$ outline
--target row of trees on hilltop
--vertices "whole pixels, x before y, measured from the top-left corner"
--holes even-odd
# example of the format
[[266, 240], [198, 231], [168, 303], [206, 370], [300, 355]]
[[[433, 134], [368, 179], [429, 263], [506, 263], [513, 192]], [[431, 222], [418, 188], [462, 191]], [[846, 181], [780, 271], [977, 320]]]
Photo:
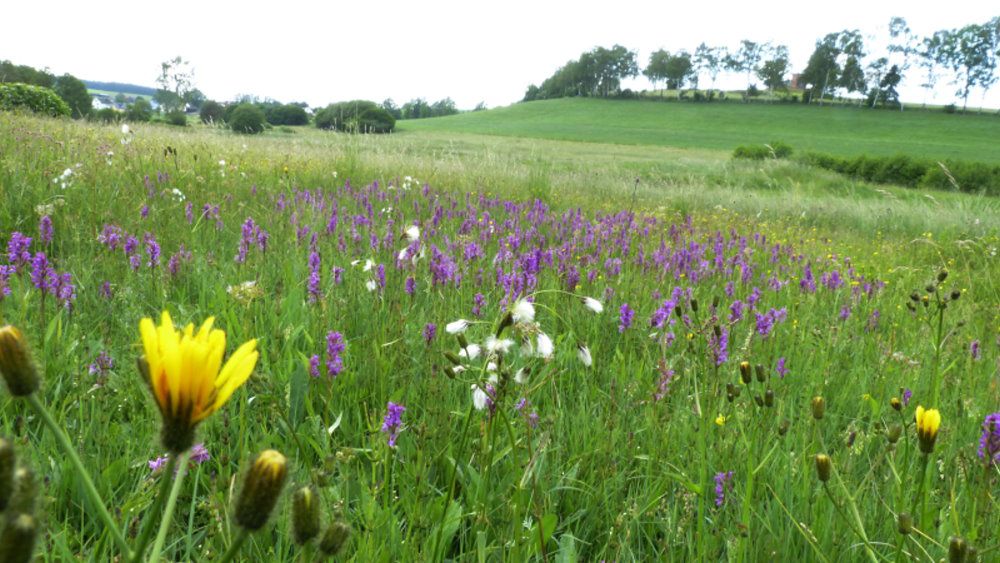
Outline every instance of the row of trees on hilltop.
[[67, 74], [57, 77], [46, 70], [37, 70], [32, 67], [23, 65], [16, 65], [8, 60], [2, 60], [0, 64], [0, 83], [21, 83], [51, 89], [68, 105], [74, 118], [86, 117], [92, 110], [92, 99], [84, 83], [72, 75]]
[[[855, 29], [830, 33], [818, 40], [805, 68], [798, 74], [795, 85], [804, 90], [804, 101], [820, 103], [840, 93], [866, 99], [872, 107], [881, 105], [898, 106], [898, 87], [913, 70], [919, 69], [920, 85], [930, 94], [943, 79], [956, 88], [955, 94], [965, 108], [972, 93], [978, 90], [985, 95], [999, 78], [997, 69], [1000, 58], [1000, 16], [981, 24], [970, 24], [960, 28], [941, 30], [922, 38], [913, 33], [904, 18], [894, 16], [888, 24], [889, 36], [879, 43]], [[655, 88], [661, 85], [670, 90], [698, 89], [707, 85], [709, 94], [698, 98], [711, 100], [718, 78], [724, 73], [743, 78], [747, 98], [758, 92], [757, 81], [772, 92], [788, 92], [792, 70], [788, 48], [784, 45], [743, 39], [735, 49], [702, 43], [692, 51], [682, 49], [673, 52], [662, 49], [652, 52], [642, 73]], [[529, 85], [523, 101], [575, 96], [613, 97], [630, 96], [631, 92], [621, 89], [622, 80], [639, 76], [636, 52], [617, 45], [609, 49], [598, 47], [565, 64], [539, 86]]]

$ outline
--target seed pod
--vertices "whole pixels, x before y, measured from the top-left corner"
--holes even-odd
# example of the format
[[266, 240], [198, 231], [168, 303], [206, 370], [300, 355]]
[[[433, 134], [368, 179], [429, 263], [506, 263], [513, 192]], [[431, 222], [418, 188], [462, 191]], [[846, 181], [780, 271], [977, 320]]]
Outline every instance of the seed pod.
[[295, 491], [292, 497], [293, 510], [292, 515], [292, 524], [294, 541], [301, 546], [318, 535], [321, 527], [320, 500], [316, 489], [312, 486], [304, 486]]
[[259, 454], [246, 474], [243, 487], [236, 504], [234, 518], [237, 524], [246, 529], [252, 531], [260, 529], [267, 521], [280, 495], [287, 473], [287, 461], [284, 455], [275, 450], [265, 450]]
[[331, 524], [324, 533], [319, 545], [321, 551], [328, 556], [334, 556], [342, 550], [351, 533], [351, 528], [345, 523], [341, 521], [336, 521]]
[[902, 535], [907, 535], [911, 533], [913, 525], [913, 521], [912, 516], [908, 513], [899, 513], [897, 519], [897, 531]]
[[825, 401], [823, 397], [819, 396], [815, 396], [812, 400], [811, 405], [811, 409], [812, 415], [815, 420], [820, 420], [824, 417], [825, 411]]
[[815, 457], [815, 463], [818, 479], [822, 482], [828, 482], [831, 476], [832, 464], [831, 458], [825, 454], [817, 454]]
[[7, 521], [0, 536], [0, 561], [7, 563], [27, 563], [32, 560], [37, 532], [37, 523], [34, 517], [29, 514], [22, 513], [10, 517]]
[[39, 377], [30, 353], [30, 349], [22, 333], [14, 326], [7, 325], [0, 328], [0, 374], [6, 381], [10, 393], [15, 396], [20, 397], [29, 395], [38, 389], [40, 384]]

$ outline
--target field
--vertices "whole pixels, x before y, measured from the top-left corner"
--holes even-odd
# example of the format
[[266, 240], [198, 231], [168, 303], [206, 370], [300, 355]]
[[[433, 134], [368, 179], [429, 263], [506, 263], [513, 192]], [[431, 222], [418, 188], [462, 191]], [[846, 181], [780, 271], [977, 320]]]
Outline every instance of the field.
[[[352, 530], [338, 557], [355, 561], [630, 561], [634, 560], [937, 561], [962, 545], [984, 562], [1000, 558], [1000, 427], [984, 430], [985, 418], [1000, 409], [1000, 205], [994, 197], [869, 185], [789, 162], [735, 162], [728, 157], [734, 145], [775, 140], [834, 153], [911, 154], [995, 162], [995, 117], [802, 108], [573, 100], [535, 103], [448, 118], [400, 123], [400, 133], [376, 138], [288, 127], [251, 138], [212, 128], [135, 124], [126, 136], [118, 128], [0, 113], [0, 323], [19, 327], [35, 358], [41, 386], [24, 397], [0, 394], [0, 422], [22, 465], [35, 473], [36, 488], [21, 486], [7, 510], [36, 514], [42, 560], [108, 560], [145, 544], [140, 557], [219, 561], [243, 540], [240, 557], [250, 561], [310, 561], [323, 549], [293, 542], [293, 494], [307, 485], [320, 500], [324, 530], [333, 522]], [[259, 355], [249, 379], [195, 429], [196, 455], [179, 454], [177, 429], [161, 431], [169, 371], [139, 332], [142, 318], [159, 324], [165, 309], [179, 328], [211, 318], [226, 335], [226, 358], [253, 338]], [[284, 492], [266, 526], [248, 534], [245, 474], [275, 456], [253, 459], [271, 447], [288, 458]], [[74, 447], [97, 489], [91, 493], [65, 445]], [[135, 362], [145, 355], [153, 381], [147, 386]]]
[[902, 154], [939, 159], [950, 158], [999, 163], [1000, 155], [994, 148], [1000, 121], [996, 113], [951, 115], [938, 111], [870, 111], [852, 107], [767, 104], [710, 103], [706, 104], [641, 101], [622, 102], [588, 98], [568, 98], [519, 104], [486, 112], [474, 112], [430, 120], [412, 120], [401, 123], [400, 130], [472, 133], [546, 139], [731, 151], [738, 145], [784, 141], [798, 150], [814, 150], [842, 156]]

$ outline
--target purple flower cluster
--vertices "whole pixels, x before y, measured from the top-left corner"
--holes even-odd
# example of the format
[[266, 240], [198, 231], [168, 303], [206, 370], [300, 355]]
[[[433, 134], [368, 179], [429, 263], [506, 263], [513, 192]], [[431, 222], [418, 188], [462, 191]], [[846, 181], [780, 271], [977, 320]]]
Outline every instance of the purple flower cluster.
[[427, 323], [424, 327], [423, 332], [423, 336], [425, 343], [429, 345], [434, 338], [436, 334], [437, 330], [436, 324], [432, 323]]
[[631, 326], [636, 312], [626, 302], [621, 305], [619, 312], [619, 322], [618, 329], [621, 334]]
[[730, 484], [733, 477], [733, 471], [716, 473], [714, 477], [715, 487], [715, 503], [716, 507], [721, 507], [725, 504], [726, 498], [726, 490]]
[[979, 443], [978, 456], [988, 464], [1000, 464], [1000, 411], [986, 416], [983, 423], [983, 428]]
[[44, 215], [40, 218], [39, 225], [39, 238], [41, 243], [47, 245], [51, 243], [53, 239], [53, 225], [51, 219], [48, 215]]
[[315, 251], [311, 251], [308, 259], [309, 275], [307, 282], [308, 301], [311, 303], [316, 303], [322, 299], [321, 281], [320, 274], [321, 259], [319, 253]]
[[90, 374], [99, 377], [99, 378], [105, 376], [107, 372], [114, 368], [114, 361], [107, 351], [101, 351], [97, 356], [94, 361], [89, 365], [88, 370]]
[[30, 263], [32, 256], [29, 250], [33, 239], [15, 231], [11, 235], [8, 245], [8, 263], [19, 273], [22, 268]]
[[332, 331], [326, 335], [326, 368], [329, 376], [335, 377], [341, 373], [344, 368], [342, 355], [346, 348], [344, 337], [340, 332]]
[[406, 409], [404, 406], [389, 401], [387, 405], [387, 412], [384, 418], [381, 428], [382, 432], [388, 434], [388, 446], [395, 447], [399, 432], [402, 430], [402, 416]]
[[255, 223], [252, 218], [248, 217], [242, 226], [241, 231], [242, 235], [237, 254], [234, 259], [239, 264], [245, 263], [250, 247], [256, 245], [262, 252], [266, 252], [267, 247], [270, 236], [268, 232]]

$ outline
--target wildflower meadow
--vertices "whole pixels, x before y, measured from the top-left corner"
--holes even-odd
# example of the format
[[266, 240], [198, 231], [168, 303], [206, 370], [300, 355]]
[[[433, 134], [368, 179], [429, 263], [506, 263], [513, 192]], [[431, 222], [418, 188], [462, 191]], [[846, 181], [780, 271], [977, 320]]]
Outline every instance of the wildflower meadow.
[[0, 113], [0, 360], [6, 385], [0, 396], [0, 506], [4, 511], [0, 560], [193, 561], [309, 561], [332, 557], [355, 561], [1000, 561], [1000, 238], [988, 225], [886, 232], [747, 212], [753, 200], [682, 207], [658, 202], [656, 178], [628, 179], [612, 198], [590, 194], [584, 173], [567, 197], [541, 188], [534, 172], [504, 181], [466, 163], [485, 156], [444, 154], [418, 132], [379, 141], [317, 131], [249, 138], [206, 127], [181, 132], [160, 126], [104, 126]]

